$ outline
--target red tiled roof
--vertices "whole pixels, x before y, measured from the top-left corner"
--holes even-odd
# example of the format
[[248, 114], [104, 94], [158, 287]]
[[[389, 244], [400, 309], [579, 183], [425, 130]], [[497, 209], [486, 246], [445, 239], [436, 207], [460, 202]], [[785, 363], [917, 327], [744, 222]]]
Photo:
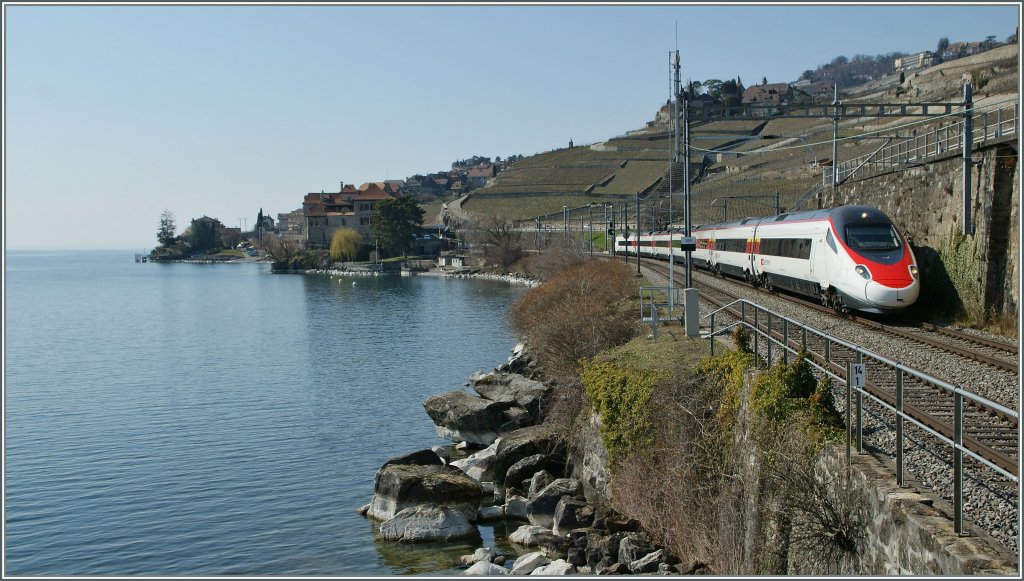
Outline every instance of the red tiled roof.
[[481, 165], [469, 168], [467, 176], [471, 178], [494, 177], [495, 173], [495, 167], [492, 165]]

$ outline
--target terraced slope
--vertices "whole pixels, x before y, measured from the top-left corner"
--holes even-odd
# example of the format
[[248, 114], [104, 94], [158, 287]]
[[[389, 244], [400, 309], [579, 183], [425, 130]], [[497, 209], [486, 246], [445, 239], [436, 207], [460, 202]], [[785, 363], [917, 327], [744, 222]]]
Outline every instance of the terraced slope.
[[[832, 162], [832, 119], [798, 117], [765, 120], [724, 120], [691, 124], [691, 216], [694, 224], [723, 219], [728, 203], [728, 217], [770, 215], [778, 206], [785, 211], [800, 203], [804, 209], [816, 205], [816, 189], [822, 187], [824, 167]], [[495, 215], [521, 220], [552, 213], [560, 226], [563, 207], [569, 210], [570, 218], [588, 215], [590, 204], [633, 204], [638, 192], [642, 195], [641, 228], [668, 221], [662, 214], [669, 188], [669, 169], [674, 140], [669, 126], [655, 126], [590, 146], [556, 150], [523, 159], [473, 195], [463, 206], [470, 214]], [[897, 74], [874, 80], [857, 94], [844, 98], [844, 103], [875, 103], [960, 102], [964, 80], [975, 82], [975, 107], [1018, 96], [1017, 46], [1011, 45], [913, 73], [901, 85]], [[838, 161], [869, 154], [886, 144], [891, 136], [916, 132], [924, 134], [950, 119], [882, 118], [845, 118], [839, 123]], [[682, 191], [683, 164], [671, 168], [672, 195]]]

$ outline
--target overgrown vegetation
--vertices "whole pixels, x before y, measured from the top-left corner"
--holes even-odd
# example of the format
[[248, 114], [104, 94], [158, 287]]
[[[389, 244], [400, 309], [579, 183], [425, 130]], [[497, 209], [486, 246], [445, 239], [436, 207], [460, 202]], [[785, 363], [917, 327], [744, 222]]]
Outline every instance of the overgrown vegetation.
[[329, 261], [328, 251], [306, 249], [296, 242], [276, 237], [271, 237], [264, 240], [264, 247], [272, 262], [272, 271], [301, 271], [324, 267]]
[[949, 237], [938, 249], [940, 259], [959, 299], [959, 311], [956, 316], [969, 325], [983, 325], [986, 320], [984, 300], [985, 296], [980, 269], [982, 264], [977, 246], [977, 239], [973, 236], [965, 236], [955, 227]]
[[[620, 354], [628, 351], [634, 359], [645, 351], [633, 343], [603, 355], [583, 371], [587, 393], [606, 425], [613, 418], [606, 440], [615, 459], [613, 485], [616, 508], [641, 522], [645, 530], [676, 554], [707, 563], [716, 574], [785, 574], [791, 571], [790, 548], [820, 556], [824, 570], [838, 572], [856, 556], [864, 527], [858, 499], [839, 481], [814, 471], [818, 455], [825, 445], [843, 438], [843, 425], [832, 400], [830, 382], [817, 382], [805, 357], [755, 373], [748, 338], [739, 330], [733, 340], [741, 348], [688, 365], [678, 363], [696, 360], [690, 340], [676, 341], [664, 335], [659, 343], [636, 339], [659, 358], [675, 362], [675, 371], [659, 373], [660, 367], [646, 363], [631, 365]], [[643, 418], [635, 415], [640, 401], [645, 401]], [[611, 403], [604, 400], [617, 393], [622, 401]], [[675, 358], [662, 350], [675, 349]]]
[[608, 362], [596, 361], [582, 364], [583, 387], [592, 407], [601, 417], [601, 433], [604, 444], [613, 462], [629, 454], [648, 449], [653, 443], [653, 427], [648, 415], [648, 408], [654, 387], [661, 375], [639, 368], [624, 367]]

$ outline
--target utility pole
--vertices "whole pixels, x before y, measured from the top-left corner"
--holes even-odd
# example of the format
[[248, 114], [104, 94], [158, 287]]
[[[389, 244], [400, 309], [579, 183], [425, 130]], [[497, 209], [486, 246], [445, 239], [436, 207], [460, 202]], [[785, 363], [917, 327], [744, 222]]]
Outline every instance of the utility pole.
[[972, 153], [972, 135], [973, 131], [972, 122], [973, 105], [972, 98], [972, 84], [966, 83], [963, 90], [964, 98], [963, 161], [963, 181], [962, 212], [963, 221], [962, 226], [962, 234], [966, 236], [973, 233], [971, 209]]
[[641, 277], [640, 244], [640, 206], [639, 191], [636, 194], [636, 231], [635, 235], [636, 243], [637, 265], [637, 277]]
[[837, 158], [838, 154], [837, 144], [838, 138], [839, 108], [838, 91], [838, 85], [834, 84], [834, 99], [833, 104], [834, 108], [833, 121], [832, 165], [832, 189], [837, 188], [839, 184], [838, 173], [838, 162]]
[[673, 222], [673, 195], [671, 179], [675, 168], [679, 161], [680, 149], [679, 105], [680, 97], [680, 56], [677, 48], [674, 56], [673, 69], [674, 73], [673, 94], [673, 121], [674, 143], [672, 162], [670, 166], [669, 211], [669, 260], [670, 264], [669, 273], [669, 314], [670, 318], [674, 316], [675, 275], [674, 254], [674, 238], [672, 226]]
[[[685, 91], [682, 94], [683, 142], [684, 146], [683, 156], [684, 166], [684, 178], [685, 234], [689, 238], [691, 234], [692, 223], [690, 189], [690, 145], [689, 126], [688, 105]], [[691, 267], [691, 251], [687, 250], [685, 254], [686, 258], [685, 273], [685, 282], [687, 290], [692, 288]]]
[[593, 225], [593, 208], [592, 204], [588, 206], [589, 220], [589, 248], [590, 258], [593, 259], [594, 234]]

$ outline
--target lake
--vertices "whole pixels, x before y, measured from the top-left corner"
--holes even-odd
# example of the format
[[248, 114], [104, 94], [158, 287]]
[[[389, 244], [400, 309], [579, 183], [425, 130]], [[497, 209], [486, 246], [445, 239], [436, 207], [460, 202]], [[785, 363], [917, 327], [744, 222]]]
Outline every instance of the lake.
[[484, 544], [504, 546], [505, 528], [480, 527], [482, 538], [462, 545], [405, 546], [377, 539], [374, 524], [355, 512], [372, 497], [374, 472], [388, 457], [443, 443], [421, 405], [430, 396], [463, 387], [471, 373], [503, 363], [517, 340], [504, 323], [506, 309], [525, 288], [497, 281], [392, 276], [332, 278], [324, 275], [275, 275], [266, 264], [136, 264], [130, 251], [110, 252], [10, 252], [6, 255], [5, 428], [6, 478], [6, 573], [12, 575], [362, 575], [455, 574], [458, 557]]

